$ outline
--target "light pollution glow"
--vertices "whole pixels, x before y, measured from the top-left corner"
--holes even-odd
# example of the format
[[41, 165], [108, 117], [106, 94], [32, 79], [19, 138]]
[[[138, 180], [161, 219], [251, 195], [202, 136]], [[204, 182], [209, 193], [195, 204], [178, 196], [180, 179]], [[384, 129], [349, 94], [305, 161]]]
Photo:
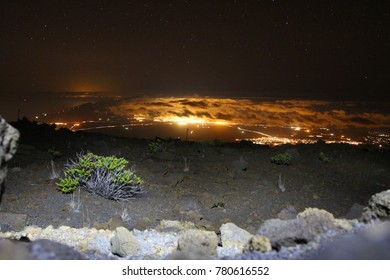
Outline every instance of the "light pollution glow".
[[157, 122], [167, 122], [181, 124], [188, 124], [247, 125], [260, 125], [285, 127], [289, 126], [296, 130], [307, 129], [314, 127], [331, 127], [339, 129], [354, 128], [365, 128], [390, 127], [390, 114], [377, 111], [362, 111], [361, 104], [357, 103], [340, 103], [328, 101], [310, 100], [269, 100], [257, 101], [249, 99], [217, 98], [208, 98], [192, 97], [188, 98], [166, 97], [155, 98], [147, 97], [119, 101], [117, 104], [109, 107], [110, 112], [117, 117], [133, 117], [138, 120], [147, 120]]

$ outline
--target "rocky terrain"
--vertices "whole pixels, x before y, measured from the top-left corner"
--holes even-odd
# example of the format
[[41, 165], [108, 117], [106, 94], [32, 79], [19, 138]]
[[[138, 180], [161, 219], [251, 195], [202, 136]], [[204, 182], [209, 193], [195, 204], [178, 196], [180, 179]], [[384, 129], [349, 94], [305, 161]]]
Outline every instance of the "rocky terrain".
[[[104, 135], [71, 132], [66, 130], [56, 130], [51, 126], [20, 121], [14, 125], [21, 131], [20, 145], [12, 160], [8, 162], [8, 174], [5, 191], [0, 206], [0, 238], [0, 252], [12, 252], [15, 245], [21, 254], [0, 253], [0, 258], [71, 259], [87, 258], [96, 259], [228, 258], [261, 259], [346, 258], [390, 258], [389, 254], [383, 256], [380, 249], [389, 244], [389, 225], [383, 221], [389, 212], [389, 193], [384, 191], [390, 188], [390, 154], [388, 150], [338, 144], [330, 145], [324, 144], [270, 147], [254, 145], [248, 142], [228, 143], [213, 141], [199, 143], [159, 139], [150, 140], [118, 138]], [[56, 185], [68, 160], [82, 151], [88, 151], [101, 155], [113, 155], [128, 160], [130, 169], [143, 179], [146, 193], [134, 197], [129, 203], [118, 203], [84, 191], [76, 191], [73, 195], [61, 193]], [[333, 254], [327, 249], [344, 238], [353, 242], [371, 244], [375, 252], [362, 248], [362, 254]], [[284, 153], [291, 155], [291, 165], [279, 165], [271, 162], [271, 157]], [[375, 247], [378, 242], [383, 245]]]

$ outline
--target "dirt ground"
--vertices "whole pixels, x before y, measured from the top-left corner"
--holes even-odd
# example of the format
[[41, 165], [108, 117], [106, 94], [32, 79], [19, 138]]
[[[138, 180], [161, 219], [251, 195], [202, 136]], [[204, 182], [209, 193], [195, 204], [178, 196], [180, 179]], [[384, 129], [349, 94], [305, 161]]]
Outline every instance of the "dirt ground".
[[[155, 227], [162, 219], [189, 221], [194, 222], [198, 227], [217, 231], [222, 223], [231, 222], [254, 233], [258, 227], [264, 220], [272, 218], [287, 218], [309, 207], [317, 207], [333, 213], [335, 217], [346, 217], [354, 204], [366, 205], [371, 195], [390, 188], [390, 151], [339, 144], [327, 145], [323, 143], [308, 145], [269, 147], [254, 145], [247, 143], [224, 143], [214, 142], [196, 143], [170, 140], [159, 142], [157, 151], [150, 151], [149, 146], [152, 140], [127, 139], [95, 134], [78, 133], [70, 136], [53, 138], [49, 143], [33, 143], [19, 145], [17, 156], [10, 162], [5, 192], [0, 211], [24, 214], [28, 214], [28, 224], [43, 227], [65, 225], [75, 227], [92, 226], [105, 223], [112, 217], [123, 214], [126, 208], [125, 225], [129, 228], [145, 229]], [[80, 151], [89, 151], [101, 155], [113, 155], [127, 159], [130, 167], [144, 180], [145, 193], [136, 197], [126, 204], [121, 204], [84, 191], [74, 193], [77, 202], [80, 197], [81, 206], [75, 212], [69, 205], [71, 195], [61, 193], [56, 185], [57, 179], [50, 179], [52, 157], [47, 152], [50, 147], [54, 147], [62, 153], [61, 157], [54, 160], [55, 169], [60, 175], [68, 158], [74, 158]], [[287, 151], [293, 156], [292, 164], [287, 166], [271, 163], [271, 157]], [[329, 162], [320, 161], [319, 156], [321, 152], [329, 158]], [[185, 161], [189, 162], [188, 171], [184, 171]]]

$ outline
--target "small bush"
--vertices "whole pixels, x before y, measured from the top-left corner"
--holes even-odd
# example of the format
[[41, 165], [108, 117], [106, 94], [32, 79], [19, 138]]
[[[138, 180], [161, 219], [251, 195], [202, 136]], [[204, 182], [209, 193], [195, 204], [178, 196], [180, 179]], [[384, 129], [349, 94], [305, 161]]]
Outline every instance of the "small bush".
[[292, 157], [290, 154], [286, 153], [282, 154], [279, 154], [272, 157], [271, 158], [271, 162], [280, 165], [291, 165]]
[[87, 155], [81, 154], [77, 155], [76, 159], [72, 160], [68, 163], [64, 172], [65, 178], [62, 178], [57, 184], [63, 193], [72, 193], [78, 186], [88, 191], [104, 197], [118, 201], [126, 201], [130, 199], [130, 197], [143, 192], [142, 181], [139, 177], [132, 172], [125, 170], [128, 161], [123, 158], [118, 158], [111, 156], [106, 157], [96, 155], [92, 153], [85, 154]]
[[156, 141], [152, 141], [148, 143], [148, 149], [150, 153], [156, 153], [161, 151], [161, 141], [155, 140]]
[[330, 158], [329, 158], [322, 152], [320, 152], [319, 155], [319, 160], [325, 163], [329, 163], [330, 162]]

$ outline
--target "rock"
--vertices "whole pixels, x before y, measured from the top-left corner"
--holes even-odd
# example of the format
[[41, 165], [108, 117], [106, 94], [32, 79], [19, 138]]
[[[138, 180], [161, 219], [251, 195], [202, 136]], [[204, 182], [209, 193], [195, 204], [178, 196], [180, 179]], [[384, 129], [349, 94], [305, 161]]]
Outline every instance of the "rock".
[[306, 259], [333, 260], [390, 260], [390, 222], [382, 222], [378, 223], [376, 222], [369, 225], [356, 233], [352, 234], [351, 233], [336, 237], [328, 241], [322, 243], [320, 249], [309, 255]]
[[225, 247], [236, 247], [242, 249], [243, 249], [246, 244], [248, 244], [249, 240], [254, 236], [245, 230], [240, 228], [234, 224], [232, 223], [226, 223], [228, 224], [224, 224], [220, 227], [222, 246]]
[[248, 243], [244, 248], [243, 253], [248, 253], [259, 252], [263, 253], [268, 252], [272, 250], [271, 242], [270, 241], [267, 237], [259, 235], [254, 235]]
[[141, 231], [134, 228], [133, 233], [140, 245], [138, 256], [147, 259], [163, 259], [177, 251], [179, 235], [175, 232], [160, 232], [153, 230], [147, 230]]
[[137, 240], [134, 236], [130, 231], [123, 227], [120, 227], [116, 228], [114, 237], [111, 240], [111, 249], [112, 253], [121, 257], [125, 257], [129, 255], [137, 255], [139, 247], [139, 244]]
[[178, 250], [180, 251], [208, 256], [214, 256], [217, 254], [218, 238], [215, 232], [211, 231], [193, 230], [190, 229], [183, 232], [181, 234], [178, 241]]
[[24, 242], [6, 239], [0, 239], [0, 260], [74, 260], [85, 259], [82, 255], [74, 249], [66, 245], [51, 241], [47, 240], [39, 240], [32, 242]]
[[137, 220], [135, 227], [136, 228], [142, 230], [150, 228], [150, 226], [151, 226], [153, 222], [152, 221], [149, 217], [143, 217], [139, 220]]
[[387, 190], [376, 194], [372, 196], [368, 203], [368, 205], [364, 208], [363, 213], [360, 219], [365, 222], [367, 222], [374, 219], [383, 219], [387, 218], [387, 220], [390, 213], [390, 190]]
[[17, 148], [17, 145], [19, 137], [19, 132], [14, 128], [10, 125], [0, 116], [0, 204], [3, 195], [5, 191], [5, 180], [7, 173], [6, 163], [11, 159], [16, 152]]
[[288, 220], [296, 218], [297, 214], [297, 211], [294, 206], [290, 205], [280, 211], [277, 215], [278, 218], [282, 220]]
[[9, 231], [19, 231], [23, 230], [26, 224], [27, 219], [27, 215], [23, 214], [18, 214], [10, 213], [0, 212], [0, 231], [4, 232]]
[[111, 253], [111, 248], [110, 239], [114, 236], [114, 232], [106, 230], [97, 230], [93, 228], [83, 228], [79, 229], [62, 226], [56, 229], [52, 226], [49, 226], [44, 229], [34, 226], [29, 226], [18, 232], [14, 232], [0, 233], [0, 237], [4, 237], [18, 240], [23, 238], [27, 238], [31, 241], [36, 241], [41, 239], [45, 239], [60, 243], [74, 248], [83, 254], [87, 252], [95, 256], [108, 255]]
[[298, 244], [306, 244], [311, 241], [317, 236], [331, 230], [342, 231], [346, 231], [351, 230], [353, 221], [338, 220], [334, 218], [332, 214], [326, 211], [315, 208], [309, 208], [298, 214], [297, 218], [290, 220], [273, 219], [265, 221], [260, 227], [257, 232], [257, 234], [265, 236], [269, 238], [273, 248], [279, 248], [283, 246], [288, 247], [292, 247]]
[[94, 222], [93, 227], [99, 230], [99, 229], [110, 230], [114, 230], [119, 227], [124, 227], [125, 225], [120, 215], [115, 215], [111, 218], [110, 218], [108, 222], [100, 224], [101, 223]]
[[69, 246], [48, 240], [38, 240], [31, 243], [31, 254], [33, 259], [40, 260], [75, 260], [86, 259], [80, 253], [73, 248]]
[[185, 221], [185, 222], [169, 220], [162, 220], [160, 223], [160, 224], [156, 229], [162, 232], [178, 232], [190, 229], [196, 229], [196, 227], [194, 223]]

